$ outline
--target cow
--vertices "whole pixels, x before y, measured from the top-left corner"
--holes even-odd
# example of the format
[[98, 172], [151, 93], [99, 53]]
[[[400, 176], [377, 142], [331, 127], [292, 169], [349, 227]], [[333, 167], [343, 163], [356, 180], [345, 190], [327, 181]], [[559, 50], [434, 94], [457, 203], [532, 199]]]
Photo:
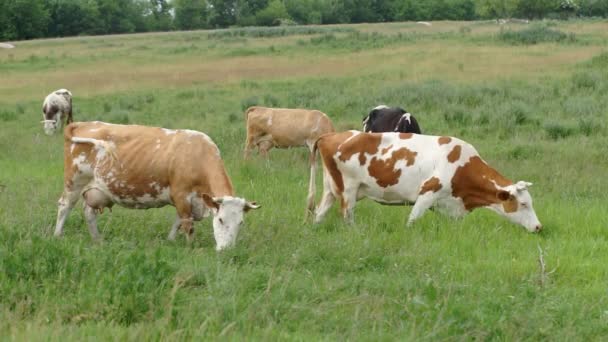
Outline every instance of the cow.
[[198, 221], [212, 214], [214, 235], [218, 251], [233, 245], [243, 221], [244, 212], [259, 208], [258, 204], [235, 196], [231, 181], [226, 172], [217, 146], [206, 134], [191, 130], [171, 130], [162, 128], [133, 125], [119, 125], [100, 122], [76, 122], [67, 126], [64, 132], [64, 191], [59, 200], [55, 236], [61, 236], [66, 219], [81, 195], [84, 201], [84, 214], [93, 240], [100, 240], [96, 219], [97, 215], [115, 204], [128, 208], [145, 209], [171, 205], [176, 208], [177, 218], [171, 228], [168, 239], [174, 240], [179, 226], [185, 233], [190, 242], [193, 234], [193, 221]]
[[315, 222], [320, 222], [332, 205], [335, 199], [339, 199], [344, 219], [349, 223], [353, 223], [353, 209], [358, 200], [366, 198], [385, 204], [414, 204], [406, 224], [410, 225], [428, 209], [435, 206], [439, 211], [454, 217], [460, 217], [477, 208], [488, 208], [533, 233], [543, 229], [533, 208], [531, 196], [527, 189], [533, 184], [523, 181], [514, 183], [500, 174], [483, 160], [473, 146], [454, 137], [420, 135], [409, 133], [367, 133], [356, 131], [340, 132], [321, 136], [315, 145], [314, 153], [318, 150], [323, 163], [323, 195], [318, 207], [314, 209], [316, 152], [311, 159], [311, 174], [308, 199], [308, 211], [316, 213]]
[[317, 110], [273, 108], [254, 106], [247, 109], [245, 116], [247, 131], [246, 145], [244, 152], [244, 158], [248, 159], [251, 150], [256, 146], [261, 154], [267, 158], [268, 152], [272, 147], [285, 148], [299, 146], [306, 146], [312, 151], [314, 143], [320, 135], [327, 133], [334, 132], [333, 124], [327, 115]]
[[44, 123], [44, 130], [47, 135], [53, 135], [58, 129], [60, 130], [63, 126], [66, 120], [68, 125], [73, 122], [72, 109], [72, 93], [66, 89], [59, 89], [46, 96], [45, 100], [44, 100], [42, 109], [43, 115], [43, 119], [40, 123]]
[[364, 132], [391, 132], [412, 133], [421, 134], [421, 130], [417, 121], [412, 114], [399, 107], [389, 107], [385, 105], [381, 105], [372, 109], [368, 115], [362, 120]]

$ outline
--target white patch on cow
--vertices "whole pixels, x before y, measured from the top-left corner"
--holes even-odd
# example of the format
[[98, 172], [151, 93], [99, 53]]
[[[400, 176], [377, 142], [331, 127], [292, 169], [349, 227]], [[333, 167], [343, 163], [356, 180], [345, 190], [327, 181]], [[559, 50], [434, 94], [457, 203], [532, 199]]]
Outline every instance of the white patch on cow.
[[70, 153], [72, 154], [75, 147], [75, 145], [73, 142], [70, 147]]
[[386, 109], [390, 108], [388, 106], [384, 105], [379, 105], [374, 108], [372, 110]]
[[364, 132], [367, 131], [367, 124], [370, 118], [369, 117], [368, 115], [363, 121], [363, 130]]
[[96, 132], [100, 130], [100, 128], [93, 128], [88, 131], [90, 132]]
[[401, 123], [403, 120], [407, 120], [410, 125], [411, 125], [411, 115], [410, 113], [406, 113], [402, 115], [402, 116], [397, 123], [397, 124], [394, 129], [395, 132], [397, 132], [399, 131], [399, 127]]
[[86, 155], [83, 151], [83, 153], [79, 154], [77, 158], [73, 159], [72, 164], [77, 167], [80, 172], [87, 174], [93, 174], [93, 169], [91, 164], [87, 162], [86, 157]]
[[180, 130], [188, 135], [193, 136], [199, 136], [206, 135], [203, 133], [198, 131], [187, 129], [183, 129], [185, 130]]
[[168, 129], [164, 128], [161, 128], [161, 129], [166, 135], [170, 135], [175, 134], [178, 132], [175, 130]]

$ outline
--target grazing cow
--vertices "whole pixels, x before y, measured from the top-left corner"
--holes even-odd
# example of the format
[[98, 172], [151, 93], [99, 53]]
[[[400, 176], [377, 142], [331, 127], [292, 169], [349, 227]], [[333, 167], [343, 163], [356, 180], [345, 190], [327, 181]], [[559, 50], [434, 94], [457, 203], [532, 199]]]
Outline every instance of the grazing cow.
[[64, 133], [64, 191], [58, 203], [58, 211], [55, 235], [60, 237], [67, 217], [81, 195], [84, 200], [84, 214], [93, 239], [99, 238], [96, 221], [96, 215], [115, 203], [128, 208], [145, 209], [174, 205], [177, 211], [177, 218], [167, 238], [173, 240], [180, 226], [190, 242], [193, 232], [193, 222], [209, 216], [210, 211], [213, 216], [213, 227], [217, 251], [233, 245], [243, 221], [244, 211], [260, 208], [257, 204], [235, 196], [231, 182], [227, 175], [218, 148], [206, 134], [190, 130], [171, 130], [162, 128], [131, 125], [117, 125], [100, 122], [78, 122], [67, 126]]
[[316, 222], [320, 222], [336, 198], [340, 200], [343, 216], [347, 222], [353, 222], [353, 211], [356, 201], [366, 197], [384, 204], [395, 204], [414, 203], [408, 222], [408, 226], [434, 205], [439, 210], [453, 217], [460, 217], [476, 208], [488, 208], [533, 232], [539, 231], [542, 227], [534, 211], [528, 188], [532, 184], [524, 181], [514, 183], [504, 177], [482, 160], [473, 146], [457, 138], [420, 135], [408, 133], [362, 133], [355, 130], [324, 135], [317, 141], [311, 162], [311, 175], [308, 200], [308, 211], [314, 210], [314, 184], [316, 149], [320, 152], [324, 171], [322, 200], [316, 210]]
[[73, 122], [72, 111], [72, 93], [65, 89], [59, 89], [47, 95], [43, 103], [42, 111], [43, 115], [44, 130], [47, 135], [53, 135], [57, 130], [61, 128], [66, 120], [68, 125]]
[[381, 105], [374, 108], [363, 120], [363, 132], [391, 132], [412, 133], [421, 134], [421, 131], [417, 121], [413, 116], [405, 110], [399, 107], [388, 107], [384, 105]]
[[326, 133], [334, 132], [333, 124], [326, 114], [316, 110], [296, 109], [270, 108], [254, 106], [247, 109], [245, 116], [247, 128], [247, 136], [244, 154], [246, 160], [249, 156], [250, 152], [256, 145], [261, 154], [267, 157], [270, 149], [274, 147], [283, 148], [299, 146], [306, 146], [312, 151], [314, 143], [319, 136]]

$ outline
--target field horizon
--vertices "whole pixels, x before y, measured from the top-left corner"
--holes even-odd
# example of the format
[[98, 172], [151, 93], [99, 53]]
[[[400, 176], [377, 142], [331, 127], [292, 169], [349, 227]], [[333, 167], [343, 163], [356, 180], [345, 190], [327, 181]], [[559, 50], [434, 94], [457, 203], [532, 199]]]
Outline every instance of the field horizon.
[[[431, 27], [406, 23], [232, 29], [69, 38], [16, 42], [14, 49], [0, 51], [0, 297], [0, 336], [7, 340], [172, 340], [195, 339], [259, 340], [604, 340], [608, 335], [608, 272], [606, 195], [608, 94], [608, 20], [574, 20], [500, 24], [493, 22], [432, 22]], [[417, 118], [424, 134], [456, 136], [472, 144], [490, 165], [512, 181], [530, 181], [535, 210], [545, 229], [534, 235], [487, 210], [479, 209], [457, 221], [429, 211], [411, 227], [404, 226], [411, 207], [379, 205], [366, 199], [355, 206], [355, 225], [343, 224], [336, 205], [318, 226], [304, 220], [309, 170], [307, 149], [272, 150], [267, 161], [255, 153], [249, 161], [241, 159], [246, 135], [243, 113], [250, 105], [317, 109], [327, 113], [338, 130], [361, 129], [361, 119], [378, 104], [404, 107]], [[166, 240], [176, 209], [131, 210], [117, 207], [97, 218], [103, 243], [92, 242], [79, 203], [69, 216], [61, 239], [52, 237], [63, 178], [63, 137], [45, 135], [40, 122], [42, 101], [49, 92], [65, 87], [74, 94], [74, 119], [200, 130], [217, 143], [237, 194], [263, 206], [247, 215], [235, 247], [217, 254], [210, 219], [195, 224], [195, 240], [189, 246], [181, 233], [174, 242]], [[317, 203], [322, 189], [320, 171], [317, 175]]]

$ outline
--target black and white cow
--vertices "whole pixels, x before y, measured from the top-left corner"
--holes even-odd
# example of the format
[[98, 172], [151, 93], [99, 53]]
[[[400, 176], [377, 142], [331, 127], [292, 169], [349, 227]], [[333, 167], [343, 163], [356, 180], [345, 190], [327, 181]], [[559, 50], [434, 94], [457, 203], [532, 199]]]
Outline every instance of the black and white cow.
[[412, 114], [399, 107], [389, 107], [384, 105], [380, 105], [372, 109], [368, 115], [363, 120], [363, 132], [391, 132], [412, 133], [421, 134], [421, 131], [417, 121]]
[[61, 129], [64, 123], [64, 119], [69, 124], [73, 122], [72, 111], [72, 93], [66, 89], [59, 89], [47, 95], [43, 103], [42, 111], [43, 113], [43, 121], [41, 121], [44, 125], [44, 130], [47, 135], [52, 135], [59, 129]]

